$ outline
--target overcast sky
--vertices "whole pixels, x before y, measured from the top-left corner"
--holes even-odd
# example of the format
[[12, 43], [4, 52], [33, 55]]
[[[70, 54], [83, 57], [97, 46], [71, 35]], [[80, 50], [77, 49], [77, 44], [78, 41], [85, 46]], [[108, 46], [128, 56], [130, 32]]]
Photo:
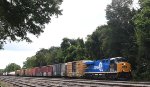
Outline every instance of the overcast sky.
[[0, 59], [1, 57], [0, 64], [0, 69], [2, 69], [6, 67], [9, 63], [15, 63], [20, 65], [21, 66], [23, 65], [23, 61], [25, 61], [27, 57], [31, 57], [31, 56], [35, 55], [36, 52], [42, 48], [46, 48], [47, 49], [51, 47], [52, 46], [60, 46], [61, 43], [63, 38], [66, 37], [73, 39], [80, 38], [86, 39], [87, 35], [91, 34], [94, 30], [95, 32], [96, 27], [100, 25], [106, 24], [105, 11], [106, 7], [110, 2], [111, 4], [111, 0], [64, 0], [61, 6], [61, 7], [63, 10], [63, 15], [59, 16], [58, 18], [54, 17], [52, 18], [51, 23], [47, 24], [45, 29], [43, 33], [37, 38], [33, 36], [31, 36], [31, 38], [33, 41], [33, 43], [28, 43], [24, 41], [22, 42], [16, 43], [18, 42], [8, 43], [4, 46], [4, 50], [0, 50]]

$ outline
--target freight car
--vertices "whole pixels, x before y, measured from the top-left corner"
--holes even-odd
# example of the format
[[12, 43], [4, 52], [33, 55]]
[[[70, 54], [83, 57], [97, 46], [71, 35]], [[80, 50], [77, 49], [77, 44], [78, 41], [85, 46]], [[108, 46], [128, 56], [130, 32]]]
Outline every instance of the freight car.
[[86, 67], [85, 61], [91, 61], [89, 60], [79, 60], [81, 61], [77, 61], [69, 62], [67, 64], [67, 69], [66, 67], [67, 71], [67, 77], [79, 77], [77, 78], [82, 77], [83, 77], [85, 73]]
[[15, 76], [16, 74], [16, 72], [14, 71], [10, 72], [4, 72], [3, 75], [6, 76]]
[[18, 70], [16, 71], [16, 75], [23, 76], [38, 76], [61, 77], [68, 77], [85, 78], [93, 78], [100, 79], [98, 78], [113, 79], [130, 79], [131, 77], [131, 67], [130, 63], [128, 63], [126, 58], [122, 57], [113, 57], [115, 58], [111, 58], [99, 60], [85, 60], [75, 61], [64, 63], [55, 64], [46, 66], [30, 68], [31, 69], [24, 69]]
[[61, 63], [52, 65], [53, 67], [53, 76], [56, 77], [62, 77], [66, 76], [66, 63]]

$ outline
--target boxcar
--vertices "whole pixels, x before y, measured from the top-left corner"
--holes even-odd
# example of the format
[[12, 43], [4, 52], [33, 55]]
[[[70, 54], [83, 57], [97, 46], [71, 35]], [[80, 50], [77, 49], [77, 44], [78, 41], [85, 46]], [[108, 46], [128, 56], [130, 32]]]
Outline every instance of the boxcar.
[[85, 66], [84, 61], [84, 60], [81, 60], [79, 61], [68, 62], [67, 65], [67, 76], [70, 77], [82, 77], [85, 73], [86, 64]]
[[35, 70], [35, 76], [42, 76], [41, 67], [36, 67]]
[[20, 76], [20, 74], [21, 70], [16, 70], [15, 73], [16, 76]]
[[32, 77], [33, 69], [34, 68], [29, 68], [29, 73], [28, 71], [30, 77], [31, 75]]
[[32, 69], [30, 68], [26, 69], [25, 70], [25, 76], [32, 76]]
[[50, 65], [46, 66], [38, 67], [33, 68], [32, 72], [33, 70], [33, 76], [52, 76], [53, 71], [52, 73], [53, 69], [51, 68], [54, 68]]
[[53, 72], [53, 68], [52, 65], [48, 65], [47, 68], [47, 76], [52, 76]]
[[65, 76], [66, 74], [66, 63], [60, 63], [58, 64], [54, 64], [53, 67], [53, 76]]
[[25, 69], [25, 76], [28, 76], [28, 69]]
[[66, 72], [67, 70], [67, 75], [68, 77], [72, 77], [72, 62], [68, 62], [67, 65], [67, 69]]
[[42, 76], [52, 76], [52, 66], [50, 65], [46, 66], [42, 66], [41, 69]]
[[82, 61], [76, 61], [76, 72], [75, 73], [76, 77], [82, 77], [85, 73], [86, 66], [84, 62], [84, 60], [80, 60]]
[[25, 69], [21, 69], [20, 72], [19, 76], [25, 76]]
[[61, 76], [66, 76], [66, 67], [67, 63], [61, 63]]
[[36, 76], [36, 68], [38, 67], [34, 67], [33, 69], [32, 67], [32, 76]]
[[53, 76], [61, 76], [61, 68], [60, 64], [54, 64], [53, 67]]
[[42, 76], [46, 76], [47, 74], [47, 66], [42, 66], [41, 68], [41, 72]]

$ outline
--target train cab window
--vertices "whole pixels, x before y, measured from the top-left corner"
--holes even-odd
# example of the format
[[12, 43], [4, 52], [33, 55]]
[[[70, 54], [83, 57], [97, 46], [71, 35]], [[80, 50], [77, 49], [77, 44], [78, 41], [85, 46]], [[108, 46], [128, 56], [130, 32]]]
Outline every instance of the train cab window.
[[127, 58], [121, 57], [123, 58], [119, 58], [118, 57], [117, 62], [127, 62]]
[[115, 60], [110, 60], [110, 64], [114, 64], [115, 62]]

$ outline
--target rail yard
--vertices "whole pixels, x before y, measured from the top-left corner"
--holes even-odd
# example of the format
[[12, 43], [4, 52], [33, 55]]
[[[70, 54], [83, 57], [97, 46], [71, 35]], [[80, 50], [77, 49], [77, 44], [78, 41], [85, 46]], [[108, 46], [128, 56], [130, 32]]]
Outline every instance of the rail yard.
[[76, 79], [60, 78], [51, 78], [35, 77], [24, 77], [8, 76], [0, 76], [0, 82], [4, 83], [6, 86], [7, 87], [150, 87], [150, 82], [141, 82], [125, 81], [119, 81], [103, 80], [98, 80], [82, 79]]

